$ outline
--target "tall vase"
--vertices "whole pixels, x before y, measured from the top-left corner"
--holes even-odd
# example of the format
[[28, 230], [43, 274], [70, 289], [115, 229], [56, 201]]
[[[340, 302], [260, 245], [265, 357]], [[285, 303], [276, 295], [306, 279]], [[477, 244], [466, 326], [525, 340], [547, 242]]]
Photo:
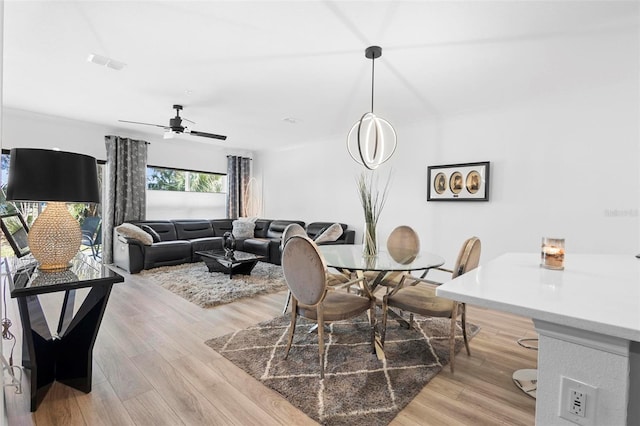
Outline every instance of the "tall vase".
[[378, 254], [377, 235], [376, 224], [373, 222], [365, 222], [364, 230], [363, 245], [363, 255], [367, 257], [373, 257]]

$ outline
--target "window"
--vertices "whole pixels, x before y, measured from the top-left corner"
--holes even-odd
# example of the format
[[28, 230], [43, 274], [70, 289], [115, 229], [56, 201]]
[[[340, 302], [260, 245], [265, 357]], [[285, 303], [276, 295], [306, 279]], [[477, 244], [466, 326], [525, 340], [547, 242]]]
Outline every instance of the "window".
[[147, 189], [152, 190], [193, 192], [214, 193], [221, 193], [225, 192], [226, 184], [226, 175], [212, 173], [148, 166], [146, 175], [147, 181]]

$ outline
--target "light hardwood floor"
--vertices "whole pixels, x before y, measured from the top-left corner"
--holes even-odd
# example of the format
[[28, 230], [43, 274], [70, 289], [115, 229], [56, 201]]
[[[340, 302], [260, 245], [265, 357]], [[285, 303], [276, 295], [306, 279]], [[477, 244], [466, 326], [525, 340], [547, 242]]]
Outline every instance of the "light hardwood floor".
[[[27, 379], [23, 378], [24, 394], [16, 395], [12, 387], [5, 388], [9, 425], [119, 425], [302, 425], [316, 423], [274, 392], [265, 387], [205, 345], [204, 341], [280, 315], [286, 292], [262, 296], [209, 309], [202, 309], [155, 285], [145, 282], [136, 276], [124, 273], [126, 282], [114, 285], [94, 350], [93, 389], [89, 395], [55, 383], [36, 412], [29, 412]], [[481, 331], [471, 342], [471, 358], [463, 351], [457, 356], [455, 375], [445, 367], [393, 421], [392, 425], [534, 425], [535, 401], [519, 391], [512, 382], [511, 373], [518, 368], [536, 368], [536, 351], [521, 348], [515, 341], [522, 337], [537, 337], [529, 319], [469, 306], [468, 320], [482, 327]], [[14, 299], [8, 299], [7, 314], [14, 324], [11, 329], [18, 339], [13, 360], [20, 360], [21, 328]], [[53, 295], [43, 297], [43, 307], [53, 313], [59, 300]], [[4, 352], [7, 358], [11, 343], [4, 340]]]

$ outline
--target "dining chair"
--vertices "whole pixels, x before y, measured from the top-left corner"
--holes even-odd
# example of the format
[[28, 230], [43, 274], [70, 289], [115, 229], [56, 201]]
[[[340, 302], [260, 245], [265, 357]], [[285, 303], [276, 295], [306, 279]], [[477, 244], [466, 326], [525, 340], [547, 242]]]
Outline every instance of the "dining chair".
[[[409, 226], [402, 225], [393, 229], [388, 238], [386, 244], [389, 255], [398, 263], [407, 264], [413, 262], [420, 251], [420, 241], [417, 232]], [[388, 292], [390, 287], [395, 287], [408, 272], [389, 272], [380, 280], [378, 288], [386, 287]], [[370, 282], [378, 278], [379, 272], [375, 271], [367, 271], [363, 274]]]
[[[342, 291], [330, 291], [328, 273], [326, 263], [316, 244], [306, 236], [293, 236], [285, 244], [282, 257], [282, 264], [285, 280], [292, 296], [291, 319], [289, 327], [288, 342], [284, 358], [287, 359], [292, 345], [297, 319], [301, 317], [315, 321], [317, 326], [320, 373], [320, 378], [324, 379], [324, 326], [326, 322], [340, 321], [354, 317], [369, 310], [370, 333], [372, 352], [375, 352], [375, 299], [368, 289], [366, 285], [361, 285], [364, 296]], [[365, 279], [361, 277], [349, 281], [343, 285], [351, 285], [357, 282], [361, 282]]]
[[[463, 338], [467, 353], [471, 355], [466, 330], [466, 304], [436, 296], [435, 291], [438, 283], [421, 278], [414, 277], [406, 274], [395, 288], [383, 297], [383, 313], [381, 342], [384, 348], [387, 320], [390, 308], [396, 308], [410, 313], [409, 327], [413, 327], [413, 313], [428, 317], [443, 317], [451, 319], [449, 340], [450, 352], [450, 367], [452, 374], [454, 370], [455, 348], [455, 338], [458, 316], [461, 316], [461, 325]], [[437, 269], [451, 273], [452, 279], [478, 267], [481, 250], [480, 238], [472, 237], [465, 241], [459, 253], [453, 271], [442, 268]]]
[[[302, 226], [297, 223], [290, 223], [284, 230], [281, 237], [281, 241], [280, 250], [282, 255], [286, 243], [291, 237], [295, 235], [306, 236], [306, 230]], [[289, 289], [286, 299], [283, 311], [285, 315], [291, 300], [291, 292]]]

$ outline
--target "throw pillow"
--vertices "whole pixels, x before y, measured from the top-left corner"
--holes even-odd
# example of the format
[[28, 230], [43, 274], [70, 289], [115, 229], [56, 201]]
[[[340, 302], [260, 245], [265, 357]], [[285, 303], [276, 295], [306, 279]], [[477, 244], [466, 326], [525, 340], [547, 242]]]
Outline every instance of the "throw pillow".
[[251, 217], [242, 217], [238, 218], [238, 220], [243, 221], [255, 223], [258, 219], [258, 217], [257, 216], [253, 216]]
[[115, 228], [118, 233], [128, 238], [134, 239], [140, 242], [145, 245], [153, 245], [153, 237], [139, 227], [135, 225], [128, 223], [124, 223]]
[[141, 226], [140, 224], [140, 228], [152, 236], [153, 242], [153, 243], [160, 242], [161, 238], [157, 232], [151, 226], [142, 224]]
[[341, 224], [335, 223], [330, 226], [319, 235], [315, 238], [315, 242], [318, 243], [327, 242], [331, 242], [335, 241], [343, 234], [343, 230]]
[[232, 232], [233, 236], [237, 239], [242, 239], [251, 238], [254, 236], [255, 224], [256, 223], [242, 220], [235, 220], [231, 223], [233, 224], [233, 228]]

